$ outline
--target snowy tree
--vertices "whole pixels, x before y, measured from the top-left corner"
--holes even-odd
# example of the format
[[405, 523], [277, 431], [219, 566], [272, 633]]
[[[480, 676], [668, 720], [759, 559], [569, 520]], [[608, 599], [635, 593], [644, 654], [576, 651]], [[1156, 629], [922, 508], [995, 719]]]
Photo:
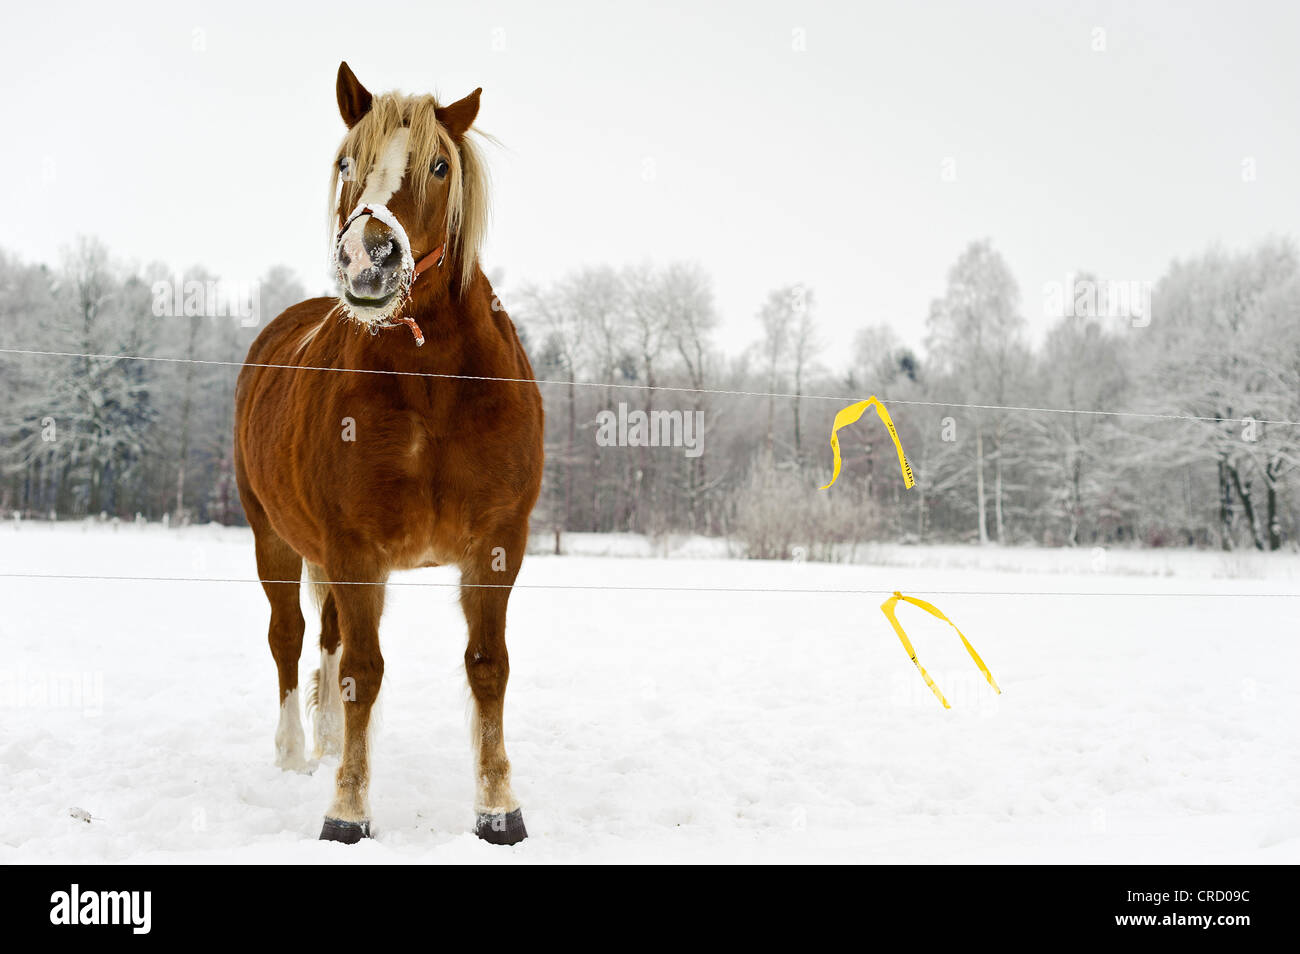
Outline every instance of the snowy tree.
[[[1222, 549], [1233, 549], [1239, 529], [1259, 549], [1266, 548], [1276, 514], [1260, 513], [1257, 492], [1260, 483], [1276, 491], [1291, 440], [1276, 431], [1261, 451], [1259, 428], [1250, 422], [1270, 419], [1288, 406], [1285, 375], [1278, 376], [1275, 345], [1292, 337], [1278, 326], [1276, 288], [1293, 285], [1300, 263], [1290, 242], [1270, 242], [1239, 256], [1213, 251], [1188, 262], [1176, 262], [1156, 287], [1152, 302], [1152, 324], [1140, 340], [1144, 366], [1143, 397], [1175, 414], [1200, 418], [1170, 461], [1189, 458], [1214, 464], [1217, 506], [1217, 531]], [[1269, 463], [1269, 448], [1276, 460]]]
[[[946, 295], [932, 303], [927, 325], [927, 351], [930, 363], [956, 385], [965, 404], [1005, 405], [1022, 350], [1020, 339], [1024, 321], [1019, 312], [1019, 290], [1007, 264], [987, 240], [971, 243], [950, 270]], [[994, 509], [997, 539], [1002, 543], [1005, 533], [1003, 511], [1004, 476], [1003, 437], [1007, 419], [1001, 412], [973, 410], [971, 417], [974, 424], [976, 496], [979, 541], [989, 541], [985, 468], [989, 456], [984, 443], [991, 423], [994, 472]]]

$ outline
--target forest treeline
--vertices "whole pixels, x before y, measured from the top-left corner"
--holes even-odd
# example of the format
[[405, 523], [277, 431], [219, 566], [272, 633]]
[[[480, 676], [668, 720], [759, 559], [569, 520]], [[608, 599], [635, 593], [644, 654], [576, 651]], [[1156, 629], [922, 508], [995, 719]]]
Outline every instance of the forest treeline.
[[[984, 541], [1008, 544], [1192, 546], [1273, 550], [1296, 545], [1300, 417], [1300, 257], [1291, 241], [1271, 240], [1240, 253], [1214, 249], [1173, 265], [1154, 283], [1116, 282], [1081, 273], [1066, 286], [1022, 292], [990, 241], [973, 242], [951, 266], [944, 295], [929, 304], [921, 350], [910, 349], [885, 325], [863, 324], [849, 348], [829, 342], [813, 288], [773, 288], [753, 320], [752, 345], [729, 354], [718, 341], [719, 314], [707, 270], [693, 263], [580, 269], [547, 285], [498, 289], [532, 357], [547, 409], [547, 473], [533, 528], [562, 546], [565, 531], [724, 535], [752, 557], [785, 557], [801, 546], [811, 559], [839, 559], [867, 541]], [[230, 463], [232, 405], [237, 366], [260, 325], [305, 294], [291, 272], [273, 267], [256, 286], [257, 314], [222, 305], [215, 277], [193, 269], [160, 307], [159, 283], [176, 283], [167, 269], [120, 266], [95, 240], [82, 239], [56, 264], [31, 264], [0, 254], [0, 509], [24, 517], [243, 522]], [[830, 427], [838, 409], [873, 394], [887, 402], [917, 482], [906, 491], [890, 435], [871, 411], [840, 433], [844, 469], [831, 489]], [[1041, 341], [1031, 341], [1025, 316], [1047, 303], [1061, 314]]]

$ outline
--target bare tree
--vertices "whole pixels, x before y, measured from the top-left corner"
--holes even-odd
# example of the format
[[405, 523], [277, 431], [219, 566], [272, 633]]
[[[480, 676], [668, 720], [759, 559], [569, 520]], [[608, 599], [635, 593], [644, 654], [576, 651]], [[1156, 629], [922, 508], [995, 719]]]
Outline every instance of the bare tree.
[[802, 472], [805, 463], [803, 455], [801, 428], [801, 402], [804, 392], [805, 381], [813, 368], [813, 363], [822, 346], [813, 315], [813, 292], [801, 285], [792, 287], [793, 320], [792, 325], [791, 369], [793, 382], [793, 395], [792, 402], [794, 458], [797, 470]]
[[[986, 239], [969, 245], [949, 272], [947, 290], [943, 298], [933, 301], [928, 321], [927, 350], [932, 364], [950, 375], [962, 390], [966, 403], [997, 405], [1004, 403], [1023, 320], [1018, 311], [1019, 291], [1007, 265]], [[972, 415], [975, 429], [975, 474], [979, 541], [989, 542], [985, 469], [986, 461], [985, 438], [990, 416], [993, 424], [995, 473], [995, 518], [999, 543], [1003, 540], [1001, 414], [988, 415], [977, 411]]]
[[581, 308], [582, 288], [571, 284], [551, 291], [535, 288], [525, 290], [526, 313], [544, 335], [547, 348], [556, 359], [565, 380], [566, 427], [562, 454], [548, 453], [548, 462], [560, 465], [561, 503], [553, 509], [556, 553], [560, 552], [560, 536], [572, 526], [575, 453], [577, 426], [577, 403], [576, 382], [579, 375], [580, 362], [584, 354], [584, 336], [587, 329]]
[[758, 315], [762, 330], [762, 337], [759, 346], [764, 374], [764, 388], [768, 392], [765, 449], [766, 466], [770, 468], [775, 460], [775, 395], [781, 388], [787, 350], [794, 333], [796, 319], [795, 286], [787, 286], [770, 292]]

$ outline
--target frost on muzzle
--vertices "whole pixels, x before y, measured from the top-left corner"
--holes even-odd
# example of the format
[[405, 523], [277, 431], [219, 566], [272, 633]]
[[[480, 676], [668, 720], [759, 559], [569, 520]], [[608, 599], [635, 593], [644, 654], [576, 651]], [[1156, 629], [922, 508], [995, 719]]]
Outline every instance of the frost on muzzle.
[[390, 318], [407, 298], [416, 271], [407, 232], [388, 208], [380, 204], [361, 204], [349, 215], [337, 233], [333, 249], [334, 265], [340, 302], [351, 317], [363, 324], [370, 325]]

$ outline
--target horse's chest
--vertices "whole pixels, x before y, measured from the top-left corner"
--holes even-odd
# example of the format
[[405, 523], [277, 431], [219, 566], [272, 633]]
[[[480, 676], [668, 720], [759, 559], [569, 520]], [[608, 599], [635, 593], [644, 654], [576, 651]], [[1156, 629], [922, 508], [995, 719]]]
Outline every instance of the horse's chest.
[[450, 451], [451, 441], [433, 432], [419, 414], [407, 409], [369, 409], [341, 417], [340, 440], [327, 467], [345, 480], [374, 484], [426, 483], [436, 478], [440, 459]]

